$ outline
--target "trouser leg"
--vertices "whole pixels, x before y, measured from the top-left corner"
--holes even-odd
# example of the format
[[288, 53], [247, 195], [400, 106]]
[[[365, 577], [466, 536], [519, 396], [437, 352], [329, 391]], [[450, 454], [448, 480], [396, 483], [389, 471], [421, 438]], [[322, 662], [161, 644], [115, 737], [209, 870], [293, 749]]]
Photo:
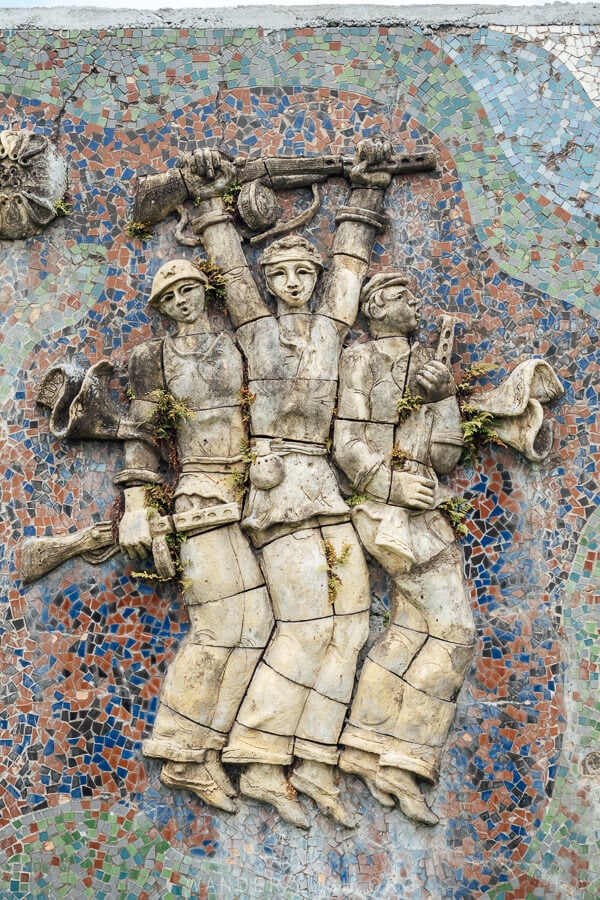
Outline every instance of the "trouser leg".
[[428, 569], [398, 577], [396, 584], [397, 595], [391, 624], [387, 632], [371, 649], [363, 667], [347, 725], [340, 741], [347, 746], [378, 755], [380, 765], [401, 768], [432, 781], [437, 780], [442, 752], [455, 712], [455, 698], [461, 686], [472, 657], [475, 639], [474, 623], [465, 590], [461, 562], [450, 552]]
[[221, 748], [224, 744], [245, 691], [271, 633], [273, 621], [267, 589], [250, 545], [236, 524], [192, 537], [182, 545], [182, 562], [188, 587], [184, 595], [188, 608], [190, 628], [170, 666], [161, 691], [160, 704], [151, 738], [143, 744], [145, 755], [181, 762], [203, 761], [207, 750]]
[[[272, 598], [277, 624], [263, 660], [259, 665], [238, 715], [222, 757], [227, 761], [290, 764], [294, 755], [335, 765], [338, 755], [338, 742], [352, 689], [358, 652], [367, 638], [369, 596], [367, 571], [363, 555], [351, 525], [345, 523], [320, 529], [306, 529], [283, 537], [262, 548], [263, 567]], [[332, 574], [338, 575], [332, 591]], [[332, 568], [331, 560], [343, 560]], [[332, 557], [326, 541], [334, 551]]]

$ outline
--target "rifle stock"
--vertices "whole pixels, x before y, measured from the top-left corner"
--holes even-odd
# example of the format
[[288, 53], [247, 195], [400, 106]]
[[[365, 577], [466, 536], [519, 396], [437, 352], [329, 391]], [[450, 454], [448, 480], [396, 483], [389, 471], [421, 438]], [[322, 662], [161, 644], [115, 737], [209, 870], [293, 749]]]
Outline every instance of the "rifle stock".
[[[32, 538], [24, 543], [21, 553], [21, 575], [24, 583], [28, 584], [44, 576], [65, 562], [79, 555], [88, 562], [97, 564], [107, 559], [121, 549], [113, 536], [113, 523], [105, 521], [85, 527], [72, 534], [60, 534], [46, 537]], [[176, 532], [183, 534], [198, 533], [222, 525], [240, 521], [240, 505], [235, 502], [175, 514], [171, 517], [154, 513], [149, 516], [156, 570], [161, 577], [172, 578], [175, 573], [166, 539], [166, 535]]]
[[112, 522], [101, 522], [82, 529], [73, 534], [56, 535], [49, 537], [32, 538], [23, 545], [21, 557], [21, 573], [24, 583], [27, 584], [39, 579], [63, 563], [76, 556], [80, 555], [92, 562], [100, 562], [119, 550], [112, 536]]

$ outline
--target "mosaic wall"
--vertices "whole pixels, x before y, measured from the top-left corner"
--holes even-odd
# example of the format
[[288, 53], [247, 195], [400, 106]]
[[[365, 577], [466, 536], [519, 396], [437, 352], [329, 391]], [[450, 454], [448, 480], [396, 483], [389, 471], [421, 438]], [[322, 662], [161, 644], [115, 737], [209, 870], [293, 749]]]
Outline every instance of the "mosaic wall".
[[[27, 127], [50, 137], [69, 162], [68, 214], [28, 241], [0, 242], [1, 563], [0, 896], [4, 898], [333, 898], [596, 898], [600, 892], [598, 844], [599, 801], [598, 580], [597, 444], [600, 197], [599, 29], [579, 26], [569, 28], [309, 29], [275, 32], [125, 29], [111, 32], [3, 32], [0, 127]], [[268, 808], [246, 801], [237, 815], [217, 814], [189, 794], [167, 790], [139, 748], [155, 717], [160, 682], [188, 623], [176, 590], [139, 584], [121, 555], [96, 567], [76, 559], [28, 588], [19, 580], [19, 546], [25, 536], [77, 528], [109, 516], [122, 452], [116, 443], [56, 442], [35, 399], [35, 384], [50, 365], [66, 358], [125, 362], [129, 349], [161, 328], [145, 305], [153, 273], [176, 252], [169, 220], [145, 243], [127, 237], [136, 173], [173, 166], [178, 151], [209, 143], [242, 154], [309, 154], [347, 150], [359, 137], [382, 132], [397, 146], [420, 138], [436, 145], [442, 164], [440, 177], [398, 180], [387, 193], [394, 224], [375, 249], [373, 265], [400, 265], [424, 299], [424, 340], [442, 310], [460, 318], [455, 371], [474, 360], [490, 363], [493, 383], [530, 355], [548, 358], [567, 390], [549, 412], [555, 420], [555, 447], [539, 467], [500, 447], [487, 450], [476, 466], [458, 470], [453, 483], [475, 506], [462, 547], [480, 641], [446, 751], [436, 806], [442, 824], [429, 831], [375, 805], [361, 781], [344, 775], [345, 789], [362, 814], [360, 827], [348, 832], [317, 814], [309, 834], [286, 825]], [[372, 629], [384, 628], [389, 587], [382, 575], [375, 584]], [[323, 210], [330, 227], [344, 187], [336, 182], [326, 187]]]

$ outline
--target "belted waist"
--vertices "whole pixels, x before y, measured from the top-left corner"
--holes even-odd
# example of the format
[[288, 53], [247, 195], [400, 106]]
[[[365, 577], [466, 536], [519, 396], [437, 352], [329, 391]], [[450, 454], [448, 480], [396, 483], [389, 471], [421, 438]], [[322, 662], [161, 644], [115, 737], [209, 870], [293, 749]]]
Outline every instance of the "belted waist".
[[258, 455], [277, 454], [285, 455], [291, 453], [297, 453], [309, 456], [323, 456], [327, 455], [327, 448], [325, 444], [313, 443], [308, 443], [278, 438], [256, 438], [251, 441], [251, 447]]
[[180, 460], [180, 475], [194, 474], [231, 472], [238, 469], [243, 461], [241, 454], [231, 457], [185, 457]]

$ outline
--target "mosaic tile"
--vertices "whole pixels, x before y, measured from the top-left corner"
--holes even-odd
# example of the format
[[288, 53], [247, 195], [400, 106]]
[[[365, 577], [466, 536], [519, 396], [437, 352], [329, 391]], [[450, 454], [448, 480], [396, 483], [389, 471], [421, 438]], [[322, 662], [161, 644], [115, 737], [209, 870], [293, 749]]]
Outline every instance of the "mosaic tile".
[[[595, 896], [598, 881], [593, 762], [598, 745], [597, 492], [598, 444], [598, 191], [597, 28], [538, 29], [299, 28], [276, 32], [132, 27], [104, 33], [5, 31], [0, 44], [3, 128], [12, 123], [53, 137], [69, 160], [68, 215], [38, 238], [0, 247], [0, 436], [2, 440], [0, 540], [0, 753], [5, 771], [0, 796], [0, 897], [272, 898], [533, 897]], [[462, 550], [479, 634], [478, 652], [460, 699], [436, 801], [442, 824], [429, 833], [375, 807], [361, 782], [345, 775], [345, 789], [362, 814], [360, 828], [347, 834], [318, 814], [308, 836], [286, 826], [267, 808], [245, 802], [238, 816], [215, 815], [197, 799], [162, 787], [157, 764], [143, 758], [140, 747], [155, 718], [160, 681], [188, 624], [175, 590], [139, 584], [120, 555], [94, 569], [77, 559], [28, 588], [18, 578], [21, 538], [107, 518], [114, 498], [113, 476], [123, 463], [117, 445], [59, 443], [49, 435], [46, 417], [34, 401], [36, 381], [57, 360], [110, 357], [123, 367], [130, 348], [160, 331], [145, 302], [154, 272], [173, 252], [172, 219], [143, 244], [126, 236], [136, 174], [169, 168], [181, 149], [222, 143], [237, 154], [308, 154], [345, 151], [361, 136], [380, 132], [406, 148], [434, 142], [441, 158], [439, 177], [404, 180], [389, 190], [395, 213], [390, 231], [376, 245], [372, 266], [403, 266], [424, 301], [423, 340], [434, 340], [439, 310], [458, 316], [455, 371], [476, 360], [492, 365], [488, 381], [494, 385], [525, 355], [545, 356], [565, 383], [566, 396], [552, 408], [556, 434], [553, 452], [542, 466], [531, 466], [504, 448], [490, 447], [476, 466], [458, 470], [452, 482], [475, 506]], [[328, 240], [342, 187], [326, 185], [322, 217], [305, 231], [317, 242]], [[381, 571], [374, 580], [373, 630], [385, 628], [390, 586]], [[360, 320], [352, 337], [359, 340], [367, 324]]]

